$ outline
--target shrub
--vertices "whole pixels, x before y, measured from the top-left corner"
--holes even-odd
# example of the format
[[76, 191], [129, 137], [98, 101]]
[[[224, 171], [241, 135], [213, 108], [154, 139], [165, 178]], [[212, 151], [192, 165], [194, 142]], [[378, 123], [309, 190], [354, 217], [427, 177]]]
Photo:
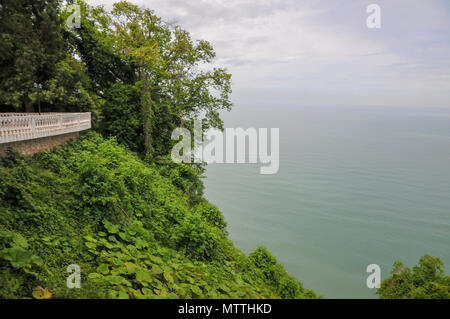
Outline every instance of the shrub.
[[[113, 139], [105, 140], [97, 133], [89, 132], [75, 141], [53, 151], [39, 154], [32, 159], [15, 154], [0, 161], [0, 297], [13, 298], [31, 298], [33, 290], [40, 286], [57, 298], [254, 298], [305, 297], [297, 291], [302, 287], [289, 276], [268, 251], [259, 249], [248, 257], [233, 246], [225, 231], [226, 224], [220, 211], [201, 197], [195, 202], [189, 189], [198, 185], [193, 174], [186, 180], [183, 174], [179, 175], [188, 166], [160, 166], [147, 163]], [[82, 272], [82, 289], [70, 289], [66, 287], [67, 267], [70, 263], [79, 265]]]
[[193, 213], [198, 215], [202, 217], [208, 224], [221, 230], [224, 230], [226, 227], [226, 223], [224, 220], [223, 214], [221, 213], [217, 207], [211, 204], [207, 201], [206, 200], [202, 200], [201, 202], [192, 208]]
[[173, 236], [176, 243], [176, 247], [185, 251], [186, 255], [191, 258], [202, 260], [210, 260], [217, 255], [220, 246], [224, 236], [214, 228], [210, 227], [199, 215], [187, 215], [178, 227], [176, 227]]
[[390, 276], [381, 283], [381, 287], [377, 291], [381, 299], [403, 299], [407, 298], [418, 299], [450, 299], [450, 276], [445, 276], [443, 264], [440, 259], [429, 255], [425, 255], [419, 259], [418, 265], [413, 267], [412, 271], [400, 261], [395, 262]]

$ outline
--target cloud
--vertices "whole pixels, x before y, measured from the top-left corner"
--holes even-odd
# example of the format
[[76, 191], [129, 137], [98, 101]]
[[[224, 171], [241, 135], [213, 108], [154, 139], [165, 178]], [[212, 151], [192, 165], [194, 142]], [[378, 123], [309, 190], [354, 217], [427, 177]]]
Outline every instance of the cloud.
[[[425, 1], [419, 0], [372, 0], [381, 6], [382, 29], [367, 29], [366, 24], [366, 8], [372, 1], [318, 0], [289, 0], [285, 1], [259, 0], [202, 0], [192, 1], [170, 0], [134, 0], [133, 3], [152, 9], [166, 21], [175, 22], [191, 32], [194, 38], [209, 40], [217, 51], [216, 65], [227, 67], [233, 75], [234, 92], [233, 99], [236, 104], [285, 104], [290, 105], [341, 104], [364, 105], [441, 106], [450, 107], [450, 40], [450, 5], [444, 0]], [[90, 0], [90, 4], [104, 4], [109, 8], [114, 1]]]

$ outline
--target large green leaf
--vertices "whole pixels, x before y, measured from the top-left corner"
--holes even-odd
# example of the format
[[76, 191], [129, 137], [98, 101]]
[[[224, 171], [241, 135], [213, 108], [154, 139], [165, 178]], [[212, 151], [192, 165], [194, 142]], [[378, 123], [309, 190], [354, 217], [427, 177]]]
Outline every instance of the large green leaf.
[[21, 268], [32, 262], [33, 253], [29, 251], [19, 247], [12, 247], [14, 248], [5, 249], [2, 254], [3, 258], [4, 259], [10, 261], [11, 265], [15, 268]]

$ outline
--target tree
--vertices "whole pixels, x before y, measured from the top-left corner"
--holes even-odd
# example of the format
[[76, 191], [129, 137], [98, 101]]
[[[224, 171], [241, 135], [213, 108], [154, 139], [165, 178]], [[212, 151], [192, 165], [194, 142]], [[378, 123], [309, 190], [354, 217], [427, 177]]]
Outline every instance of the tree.
[[139, 152], [143, 143], [143, 138], [141, 120], [141, 115], [139, 111], [140, 105], [139, 90], [133, 85], [119, 83], [112, 85], [104, 94], [105, 101], [102, 107], [102, 122], [101, 131], [106, 136], [115, 136], [118, 142], [128, 146], [132, 151]]
[[59, 15], [60, 5], [60, 0], [33, 1], [29, 0], [5, 0], [1, 2], [0, 11], [0, 67], [2, 71], [0, 75], [0, 105], [2, 109], [20, 111], [24, 110], [31, 111], [34, 100], [34, 82], [41, 83], [45, 87], [53, 75], [57, 64], [65, 57], [65, 42], [61, 31], [62, 21]]
[[377, 292], [382, 299], [450, 299], [450, 276], [445, 276], [443, 262], [438, 258], [429, 255], [425, 255], [419, 259], [418, 265], [414, 266], [412, 271], [407, 267], [403, 265], [400, 261], [395, 262], [392, 272], [392, 276], [384, 280]]
[[86, 73], [83, 63], [76, 59], [76, 54], [69, 44], [64, 22], [64, 15], [61, 9], [61, 0], [32, 1], [28, 0], [1, 1], [0, 12], [0, 64], [2, 72], [0, 74], [0, 106], [2, 111], [24, 111], [31, 112], [37, 99], [37, 94], [34, 87], [35, 82], [42, 84], [41, 100], [43, 111], [70, 112], [93, 111], [96, 103], [96, 96], [89, 90], [90, 80]]
[[[177, 26], [173, 27], [165, 23], [150, 10], [122, 1], [115, 4], [111, 12], [107, 12], [101, 7], [91, 7], [79, 0], [82, 10], [81, 28], [73, 32], [73, 40], [93, 82], [93, 87], [99, 95], [105, 98], [109, 96], [108, 91], [117, 83], [135, 86], [139, 94], [139, 110], [143, 139], [139, 151], [149, 158], [167, 155], [173, 145], [170, 134], [174, 128], [182, 126], [192, 129], [191, 120], [203, 117], [203, 130], [211, 127], [222, 128], [223, 124], [219, 117], [219, 109], [231, 109], [229, 98], [231, 91], [231, 76], [224, 69], [216, 68], [206, 70], [205, 66], [210, 65], [215, 55], [211, 45], [205, 41], [193, 41], [188, 33]], [[104, 115], [102, 123], [102, 127], [116, 127], [117, 125], [108, 122], [118, 120]], [[105, 109], [112, 105], [104, 102], [101, 115], [112, 113]]]

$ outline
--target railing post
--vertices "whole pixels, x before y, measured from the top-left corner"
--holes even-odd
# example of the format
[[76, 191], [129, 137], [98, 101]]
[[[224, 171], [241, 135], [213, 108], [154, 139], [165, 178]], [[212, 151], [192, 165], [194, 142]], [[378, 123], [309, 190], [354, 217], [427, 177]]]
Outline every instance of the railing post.
[[59, 115], [59, 128], [62, 129], [63, 127], [63, 115]]
[[31, 119], [32, 134], [33, 138], [36, 138], [36, 127], [35, 118], [34, 115]]

